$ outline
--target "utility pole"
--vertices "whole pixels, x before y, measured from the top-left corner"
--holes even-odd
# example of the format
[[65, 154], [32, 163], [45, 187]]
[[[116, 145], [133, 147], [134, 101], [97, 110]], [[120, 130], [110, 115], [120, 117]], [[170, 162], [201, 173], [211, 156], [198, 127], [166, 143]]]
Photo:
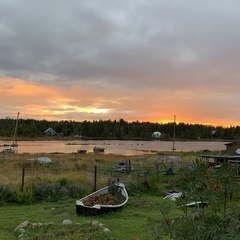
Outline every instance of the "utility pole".
[[176, 121], [176, 117], [174, 114], [174, 118], [173, 129], [173, 145], [172, 150], [175, 151], [176, 150], [175, 145], [175, 129]]

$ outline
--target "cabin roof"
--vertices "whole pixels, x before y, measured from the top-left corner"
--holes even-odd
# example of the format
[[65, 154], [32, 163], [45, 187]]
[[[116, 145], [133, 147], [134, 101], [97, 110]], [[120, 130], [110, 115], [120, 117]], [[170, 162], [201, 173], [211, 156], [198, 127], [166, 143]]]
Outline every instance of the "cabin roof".
[[47, 133], [56, 133], [56, 131], [54, 129], [50, 128], [48, 128], [45, 132], [45, 133], [49, 132]]

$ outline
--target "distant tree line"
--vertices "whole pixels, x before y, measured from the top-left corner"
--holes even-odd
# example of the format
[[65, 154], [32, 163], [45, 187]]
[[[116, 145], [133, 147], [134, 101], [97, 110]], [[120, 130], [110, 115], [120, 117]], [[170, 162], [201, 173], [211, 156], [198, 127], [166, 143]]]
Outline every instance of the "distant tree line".
[[[52, 121], [28, 119], [19, 119], [18, 124], [18, 129], [17, 133], [18, 137], [28, 137], [32, 138], [44, 136], [44, 132], [51, 127], [56, 131], [58, 136], [73, 137], [77, 135], [92, 139], [115, 139], [124, 140], [137, 139], [151, 140], [153, 132], [157, 131], [161, 133], [161, 140], [173, 140], [174, 124], [175, 126], [175, 136], [176, 140], [206, 140], [211, 139], [240, 140], [240, 126], [234, 126], [226, 128], [221, 126], [213, 127], [215, 126], [197, 124], [179, 123], [170, 122], [168, 123], [161, 123], [141, 122], [137, 121], [129, 122], [123, 119], [117, 120], [81, 121], [83, 122], [73, 121]], [[7, 118], [5, 119], [0, 119], [0, 136], [5, 137], [9, 137], [13, 136], [16, 123], [16, 119]]]

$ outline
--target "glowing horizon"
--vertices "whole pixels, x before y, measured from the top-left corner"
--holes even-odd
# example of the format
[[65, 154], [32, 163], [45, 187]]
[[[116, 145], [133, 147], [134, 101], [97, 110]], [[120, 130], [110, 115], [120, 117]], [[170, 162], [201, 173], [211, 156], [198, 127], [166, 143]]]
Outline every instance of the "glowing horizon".
[[[1, 118], [5, 118], [9, 116], [14, 119], [17, 112], [21, 113], [20, 117], [24, 119], [30, 118], [38, 120], [45, 119], [50, 121], [53, 120], [71, 120], [75, 121], [94, 120], [116, 120], [123, 119], [129, 122], [137, 121], [142, 122], [150, 122], [162, 124], [174, 122], [174, 115], [176, 116], [176, 124], [181, 123], [198, 124], [214, 126], [236, 126], [239, 124], [233, 121], [230, 123], [224, 119], [222, 120], [210, 119], [214, 116], [209, 116], [208, 122], [204, 118], [194, 119], [192, 114], [187, 114], [183, 115], [177, 105], [174, 109], [170, 104], [170, 108], [174, 110], [174, 114], [170, 112], [165, 112], [162, 119], [157, 115], [143, 114], [143, 111], [155, 112], [148, 105], [146, 110], [142, 109], [141, 106], [137, 106], [137, 112], [139, 112], [139, 116], [135, 114], [131, 98], [129, 98], [129, 110], [122, 109], [120, 113], [117, 113], [113, 106], [119, 107], [119, 100], [107, 99], [107, 95], [103, 97], [88, 94], [87, 101], [84, 99], [86, 106], [80, 106], [83, 99], [80, 99], [80, 105], [75, 94], [75, 90], [79, 88], [77, 86], [70, 89], [66, 89], [63, 87], [57, 87], [53, 89], [51, 86], [45, 86], [26, 82], [20, 79], [5, 79], [6, 85], [8, 87], [0, 86], [0, 90], [5, 98], [1, 101], [12, 106], [12, 112], [1, 113]], [[87, 89], [78, 89], [84, 93], [88, 91]], [[121, 97], [124, 101], [128, 98]], [[145, 103], [143, 98], [143, 108]], [[156, 109], [156, 104], [152, 107]], [[16, 96], [13, 99], [12, 96]], [[111, 107], [105, 107], [109, 105]], [[120, 97], [116, 96], [117, 99]]]

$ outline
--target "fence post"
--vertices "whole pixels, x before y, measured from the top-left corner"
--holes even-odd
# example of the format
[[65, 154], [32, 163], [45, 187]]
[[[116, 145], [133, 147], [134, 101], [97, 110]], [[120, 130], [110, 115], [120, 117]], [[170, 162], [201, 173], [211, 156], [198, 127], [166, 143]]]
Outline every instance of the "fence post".
[[157, 161], [155, 159], [155, 164], [157, 173], [159, 173], [159, 165]]
[[23, 191], [24, 185], [25, 169], [23, 166], [22, 171], [22, 182], [21, 191]]
[[96, 190], [96, 185], [97, 171], [97, 167], [95, 164], [94, 173], [94, 193]]

